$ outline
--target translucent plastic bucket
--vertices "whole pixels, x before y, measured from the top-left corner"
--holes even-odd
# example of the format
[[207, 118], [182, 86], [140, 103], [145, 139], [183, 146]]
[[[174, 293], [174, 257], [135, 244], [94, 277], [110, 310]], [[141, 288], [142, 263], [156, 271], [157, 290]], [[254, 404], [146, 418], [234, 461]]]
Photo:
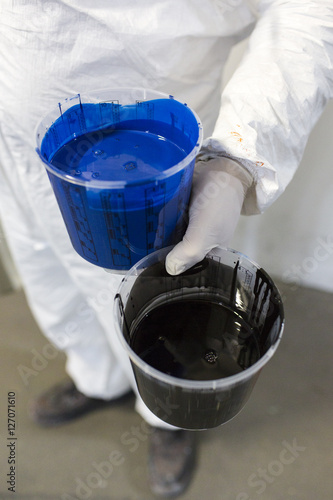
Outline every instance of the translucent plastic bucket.
[[[169, 276], [165, 270], [165, 257], [171, 248], [167, 248], [154, 253], [143, 259], [126, 274], [115, 298], [114, 313], [120, 339], [131, 361], [139, 392], [146, 406], [160, 418], [170, 424], [185, 429], [204, 429], [216, 427], [228, 421], [239, 413], [248, 399], [261, 370], [275, 353], [282, 335], [284, 323], [284, 313], [280, 295], [274, 283], [264, 270], [243, 255], [233, 250], [225, 250], [219, 258], [209, 255], [201, 263], [179, 276]], [[227, 371], [237, 368], [239, 372], [218, 378], [213, 375], [224, 369], [224, 363]], [[221, 308], [223, 320], [215, 312]], [[164, 319], [157, 315], [164, 310]], [[140, 331], [139, 344], [135, 339]], [[141, 344], [141, 353], [136, 347]], [[209, 329], [209, 337], [204, 336]]]
[[78, 95], [67, 99], [41, 120], [36, 130], [37, 152], [44, 163], [65, 223], [74, 248], [83, 258], [96, 265], [113, 270], [127, 270], [143, 257], [156, 250], [177, 242], [182, 238], [186, 228], [186, 210], [190, 193], [194, 163], [202, 142], [202, 128], [197, 116], [189, 107], [170, 96], [153, 91], [140, 89], [114, 89], [92, 93], [86, 96]]

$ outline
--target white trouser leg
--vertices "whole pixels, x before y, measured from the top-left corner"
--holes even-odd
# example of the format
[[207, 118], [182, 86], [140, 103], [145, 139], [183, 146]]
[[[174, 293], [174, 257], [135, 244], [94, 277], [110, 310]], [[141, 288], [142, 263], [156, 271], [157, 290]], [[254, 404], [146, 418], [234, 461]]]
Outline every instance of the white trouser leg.
[[20, 218], [16, 218], [15, 224], [8, 224], [6, 218], [4, 222], [7, 238], [20, 274], [29, 304], [32, 312], [43, 333], [51, 343], [66, 353], [68, 359], [67, 364], [67, 370], [80, 391], [89, 396], [111, 399], [129, 390], [130, 385], [110, 346], [104, 331], [97, 316], [92, 314], [88, 316], [82, 313], [90, 310], [87, 300], [69, 276], [66, 270], [48, 244], [40, 238], [31, 235], [24, 226], [20, 224]]
[[[168, 424], [159, 418], [152, 412], [148, 408], [142, 400], [137, 388], [137, 386], [129, 357], [126, 351], [118, 337], [116, 330], [116, 326], [114, 322], [113, 312], [113, 308], [109, 307], [99, 311], [99, 319], [105, 326], [105, 330], [109, 340], [110, 345], [118, 360], [122, 367], [122, 369], [130, 383], [136, 395], [136, 403], [135, 408], [136, 410], [144, 420], [152, 426], [168, 429], [177, 429], [177, 428]], [[122, 278], [121, 275], [119, 278], [119, 284]], [[163, 411], [161, 411], [161, 416], [163, 416]], [[118, 274], [113, 276], [119, 276]]]
[[[88, 396], [112, 400], [132, 388], [137, 396], [136, 410], [150, 425], [165, 428], [172, 428], [153, 414], [142, 401], [139, 395], [129, 359], [116, 334], [113, 316], [114, 294], [123, 276], [107, 272], [89, 264], [76, 254], [65, 237], [61, 237], [62, 225], [57, 235], [58, 224], [55, 228], [55, 214], [52, 218], [54, 236], [50, 243], [39, 226], [34, 220], [34, 213], [28, 213], [28, 205], [24, 215], [14, 212], [19, 210], [12, 200], [8, 200], [6, 206], [10, 211], [12, 218], [3, 220], [9, 244], [21, 277], [31, 310], [44, 335], [67, 356], [66, 370], [80, 391]], [[14, 204], [9, 208], [10, 201]], [[28, 218], [30, 225], [26, 223]]]

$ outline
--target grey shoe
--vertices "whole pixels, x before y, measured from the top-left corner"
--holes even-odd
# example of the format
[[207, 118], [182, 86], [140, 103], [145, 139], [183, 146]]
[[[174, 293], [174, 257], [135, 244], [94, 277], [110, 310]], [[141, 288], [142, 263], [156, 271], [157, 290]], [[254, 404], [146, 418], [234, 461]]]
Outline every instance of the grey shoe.
[[182, 430], [172, 431], [156, 428], [150, 436], [148, 464], [148, 475], [151, 491], [157, 495], [167, 497], [174, 497], [183, 493], [188, 486], [190, 482], [195, 465], [195, 453], [194, 432]]
[[109, 401], [101, 399], [88, 397], [78, 391], [74, 383], [70, 380], [61, 383], [51, 388], [31, 402], [28, 409], [28, 413], [31, 419], [36, 423], [43, 426], [56, 426], [79, 417], [87, 413], [122, 401], [128, 398], [129, 394], [133, 394], [131, 391], [120, 397]]

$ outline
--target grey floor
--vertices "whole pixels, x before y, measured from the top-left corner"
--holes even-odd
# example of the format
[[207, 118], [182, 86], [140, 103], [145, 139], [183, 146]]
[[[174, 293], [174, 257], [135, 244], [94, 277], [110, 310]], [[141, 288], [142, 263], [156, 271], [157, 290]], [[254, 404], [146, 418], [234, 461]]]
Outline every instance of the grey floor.
[[[333, 496], [333, 455], [332, 451], [333, 439], [333, 298], [331, 294], [279, 285], [285, 301], [286, 319], [285, 333], [277, 353], [263, 371], [245, 408], [234, 420], [216, 429], [196, 433], [198, 448], [196, 472], [188, 491], [179, 498], [195, 500], [288, 500], [331, 500]], [[1, 335], [0, 398], [0, 499], [51, 500], [109, 499], [114, 500], [152, 500], [154, 496], [150, 492], [146, 482], [146, 463], [147, 441], [143, 432], [130, 446], [124, 444], [141, 424], [141, 418], [134, 412], [132, 399], [117, 408], [105, 409], [58, 428], [48, 429], [39, 428], [29, 420], [26, 409], [28, 400], [41, 391], [65, 377], [63, 356], [52, 350], [32, 319], [22, 293], [11, 293], [0, 297], [0, 331]], [[8, 491], [7, 476], [9, 470], [8, 457], [10, 452], [7, 419], [7, 392], [16, 392], [16, 436], [15, 447], [16, 469], [16, 493]], [[115, 459], [113, 470], [103, 467], [113, 457], [122, 456], [121, 464]]]

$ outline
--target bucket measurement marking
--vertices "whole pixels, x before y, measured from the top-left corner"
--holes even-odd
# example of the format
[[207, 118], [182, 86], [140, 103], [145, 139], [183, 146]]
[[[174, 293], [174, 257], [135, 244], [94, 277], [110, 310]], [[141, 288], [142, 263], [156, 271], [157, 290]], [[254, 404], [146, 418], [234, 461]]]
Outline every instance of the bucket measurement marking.
[[99, 103], [100, 116], [101, 116], [100, 122], [100, 126], [106, 125], [110, 124], [110, 114], [111, 116], [111, 123], [116, 124], [120, 123], [120, 105], [119, 100], [114, 100], [110, 101], [106, 101]]
[[[129, 242], [128, 234], [125, 202], [123, 193], [101, 193], [100, 197], [104, 215], [105, 222], [107, 229], [108, 239], [110, 247], [112, 260], [115, 266], [122, 265], [125, 259], [126, 265], [131, 265], [131, 259], [130, 250], [128, 246], [128, 240]], [[117, 241], [117, 249], [114, 244], [115, 240]]]
[[86, 130], [86, 125], [84, 116], [83, 112], [82, 112], [78, 110], [75, 110], [71, 112], [69, 111], [68, 117], [67, 119], [71, 134], [77, 134], [78, 129], [82, 135]]
[[[62, 120], [64, 122], [66, 114], [66, 120], [67, 124], [70, 134], [75, 136], [78, 135], [78, 129], [82, 135], [86, 130], [86, 122], [80, 94], [77, 95], [79, 102], [80, 109], [68, 109], [64, 115], [62, 111], [62, 107], [61, 103], [58, 103], [59, 108]], [[60, 140], [58, 144], [60, 146]], [[55, 126], [51, 129], [56, 128]]]
[[161, 207], [161, 203], [156, 207], [153, 200], [156, 197], [161, 200], [163, 199], [162, 205], [165, 206], [165, 201], [166, 187], [165, 183], [161, 183], [160, 185], [145, 189], [145, 204], [146, 226], [146, 239], [148, 251], [154, 249], [159, 249], [162, 247], [164, 238], [165, 218], [165, 211]]
[[186, 207], [187, 203], [186, 192], [187, 194], [186, 186], [188, 185], [190, 172], [186, 169], [183, 173], [181, 177], [179, 188], [178, 200], [177, 211], [178, 214], [183, 214], [181, 219], [178, 222], [175, 229], [175, 236], [178, 242], [182, 239], [184, 232], [184, 217], [186, 217]]
[[262, 317], [266, 316], [271, 298], [271, 291], [267, 284], [263, 279], [256, 275], [256, 278], [253, 291], [256, 298], [256, 308], [253, 307], [252, 314], [252, 322], [259, 324], [262, 322]]
[[144, 119], [153, 120], [154, 118], [154, 104], [151, 102], [140, 101], [136, 101], [136, 119]]
[[74, 224], [81, 246], [83, 254], [88, 258], [97, 262], [98, 262], [98, 258], [86, 212], [80, 188], [73, 186], [69, 186], [66, 182], [61, 182], [62, 186], [71, 212]]

